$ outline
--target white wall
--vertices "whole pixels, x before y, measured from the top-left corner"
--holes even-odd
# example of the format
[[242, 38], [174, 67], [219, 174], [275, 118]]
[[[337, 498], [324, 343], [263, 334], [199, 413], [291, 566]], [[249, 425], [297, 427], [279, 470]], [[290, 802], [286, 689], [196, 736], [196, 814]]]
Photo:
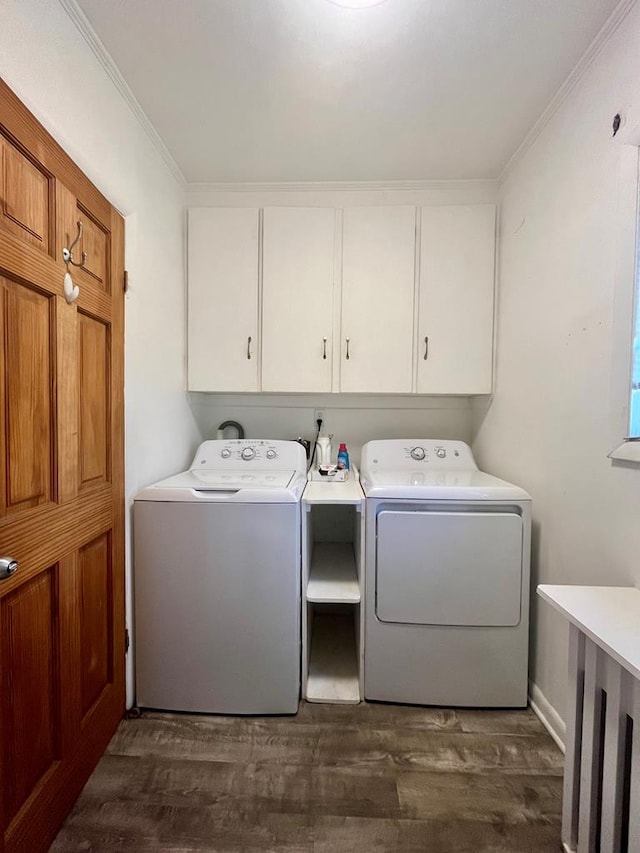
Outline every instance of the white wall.
[[[621, 145], [610, 137], [613, 114], [632, 108], [640, 92], [640, 8], [637, 4], [501, 188], [497, 379], [492, 403], [480, 402], [475, 411], [475, 450], [482, 466], [526, 488], [534, 498], [534, 582], [640, 586], [640, 469], [613, 464], [605, 456], [614, 447], [611, 431], [611, 372], [617, 229], [616, 209]], [[563, 621], [533, 595], [532, 680], [561, 715], [565, 714], [567, 629]]]
[[[469, 441], [471, 434], [471, 414], [468, 400], [463, 398], [380, 395], [294, 395], [248, 394], [239, 395], [191, 394], [192, 408], [204, 437], [215, 437], [215, 426], [227, 419], [237, 420], [245, 427], [248, 437], [294, 438], [300, 435], [311, 439], [314, 434], [314, 408], [325, 409], [325, 430], [334, 435], [334, 442], [343, 441], [347, 443], [353, 460], [358, 464], [361, 446], [369, 440], [383, 438], [448, 438]], [[338, 184], [310, 185], [298, 188], [253, 186], [225, 189], [215, 185], [193, 184], [188, 187], [187, 202], [190, 207], [218, 206], [223, 207], [307, 206], [342, 207], [365, 205], [434, 205], [497, 202], [497, 182], [485, 181], [436, 181], [394, 188], [371, 185], [366, 189]]]
[[200, 436], [185, 395], [185, 353], [184, 192], [99, 62], [57, 0], [2, 0], [0, 7], [0, 75], [126, 219], [126, 263], [131, 275], [131, 290], [126, 300], [126, 493], [128, 502], [139, 487], [185, 466]]
[[[314, 408], [321, 408], [326, 422], [322, 430], [334, 436], [332, 445], [335, 457], [339, 441], [347, 444], [352, 462], [359, 464], [361, 446], [369, 440], [383, 438], [439, 438], [458, 439], [469, 442], [471, 437], [471, 410], [468, 398], [349, 395], [345, 394], [293, 395], [258, 394], [228, 395], [193, 393], [191, 397], [194, 415], [205, 438], [216, 438], [216, 427], [226, 420], [236, 420], [243, 426], [247, 437], [261, 437], [292, 439], [300, 436], [311, 439], [315, 436]], [[235, 437], [231, 430], [228, 437]]]

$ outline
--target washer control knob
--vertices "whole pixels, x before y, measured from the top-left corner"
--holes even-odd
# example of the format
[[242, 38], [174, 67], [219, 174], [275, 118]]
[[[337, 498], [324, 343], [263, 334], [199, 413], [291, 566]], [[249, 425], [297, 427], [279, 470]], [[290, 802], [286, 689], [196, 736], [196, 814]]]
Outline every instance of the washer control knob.
[[412, 449], [410, 454], [413, 459], [418, 460], [423, 460], [425, 457], [425, 451], [423, 447], [417, 446]]
[[242, 459], [247, 461], [253, 459], [255, 455], [255, 449], [252, 447], [245, 447], [241, 453]]
[[226, 459], [230, 457], [231, 456], [231, 452], [228, 448], [224, 448], [221, 452], [221, 457]]
[[271, 460], [276, 458], [277, 454], [276, 450], [272, 449], [268, 449], [266, 453], [266, 458]]
[[438, 448], [436, 451], [436, 456], [441, 459], [447, 458], [446, 457], [446, 450], [443, 448]]

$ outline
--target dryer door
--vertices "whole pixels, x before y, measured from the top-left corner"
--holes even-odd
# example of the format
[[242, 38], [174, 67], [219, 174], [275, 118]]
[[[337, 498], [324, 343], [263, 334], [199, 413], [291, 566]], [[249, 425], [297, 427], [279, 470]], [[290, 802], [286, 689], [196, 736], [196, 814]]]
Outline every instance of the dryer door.
[[443, 512], [384, 510], [377, 515], [376, 571], [376, 614], [380, 621], [407, 624], [458, 626], [515, 626], [520, 622], [523, 524], [519, 514], [507, 512]]

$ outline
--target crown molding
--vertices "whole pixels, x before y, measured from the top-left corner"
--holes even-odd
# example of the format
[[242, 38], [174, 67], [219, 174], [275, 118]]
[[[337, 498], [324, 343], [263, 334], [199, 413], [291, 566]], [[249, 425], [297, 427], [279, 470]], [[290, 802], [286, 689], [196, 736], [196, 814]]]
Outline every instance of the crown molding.
[[471, 191], [496, 190], [498, 183], [496, 179], [468, 179], [397, 181], [345, 182], [336, 181], [326, 182], [195, 182], [185, 184], [188, 194], [235, 192], [258, 193], [305, 192], [360, 192], [364, 191], [375, 192], [402, 191], [408, 192], [466, 190]]
[[569, 75], [565, 80], [523, 140], [507, 162], [497, 180], [501, 185], [530, 149], [565, 101], [591, 67], [602, 50], [621, 24], [638, 0], [621, 0]]
[[149, 119], [106, 48], [96, 33], [91, 24], [75, 0], [59, 0], [60, 4], [76, 27], [87, 44], [95, 55], [124, 100], [127, 104], [150, 140], [177, 181], [184, 187], [186, 183], [185, 177], [157, 131]]

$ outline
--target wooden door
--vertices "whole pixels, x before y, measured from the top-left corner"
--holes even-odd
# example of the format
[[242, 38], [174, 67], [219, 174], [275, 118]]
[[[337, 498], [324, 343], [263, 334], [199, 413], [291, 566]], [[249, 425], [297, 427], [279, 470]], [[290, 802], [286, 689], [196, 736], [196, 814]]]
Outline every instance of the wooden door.
[[330, 392], [332, 387], [333, 313], [333, 297], [335, 250], [335, 210], [326, 208], [280, 208], [264, 209], [263, 236], [262, 348], [262, 390], [274, 392]]
[[259, 242], [259, 213], [257, 209], [226, 208], [194, 208], [189, 210], [188, 239], [188, 375], [189, 389], [195, 391], [223, 391], [250, 392], [259, 390], [258, 288]]
[[[124, 710], [123, 343], [123, 223], [121, 218], [0, 80], [0, 557], [12, 557], [20, 564], [16, 573], [0, 581], [0, 853], [35, 853], [46, 850], [113, 733]], [[73, 305], [64, 300], [62, 248], [75, 238], [77, 221], [83, 222], [83, 238], [73, 254], [88, 253], [85, 268], [72, 270], [81, 295]]]
[[418, 341], [418, 392], [436, 394], [473, 394], [490, 393], [492, 385], [495, 227], [495, 206], [491, 204], [423, 207], [422, 216]]
[[390, 393], [408, 393], [412, 392], [416, 221], [416, 208], [405, 206], [352, 208], [344, 210], [341, 359], [340, 366], [340, 391], [347, 392]]

